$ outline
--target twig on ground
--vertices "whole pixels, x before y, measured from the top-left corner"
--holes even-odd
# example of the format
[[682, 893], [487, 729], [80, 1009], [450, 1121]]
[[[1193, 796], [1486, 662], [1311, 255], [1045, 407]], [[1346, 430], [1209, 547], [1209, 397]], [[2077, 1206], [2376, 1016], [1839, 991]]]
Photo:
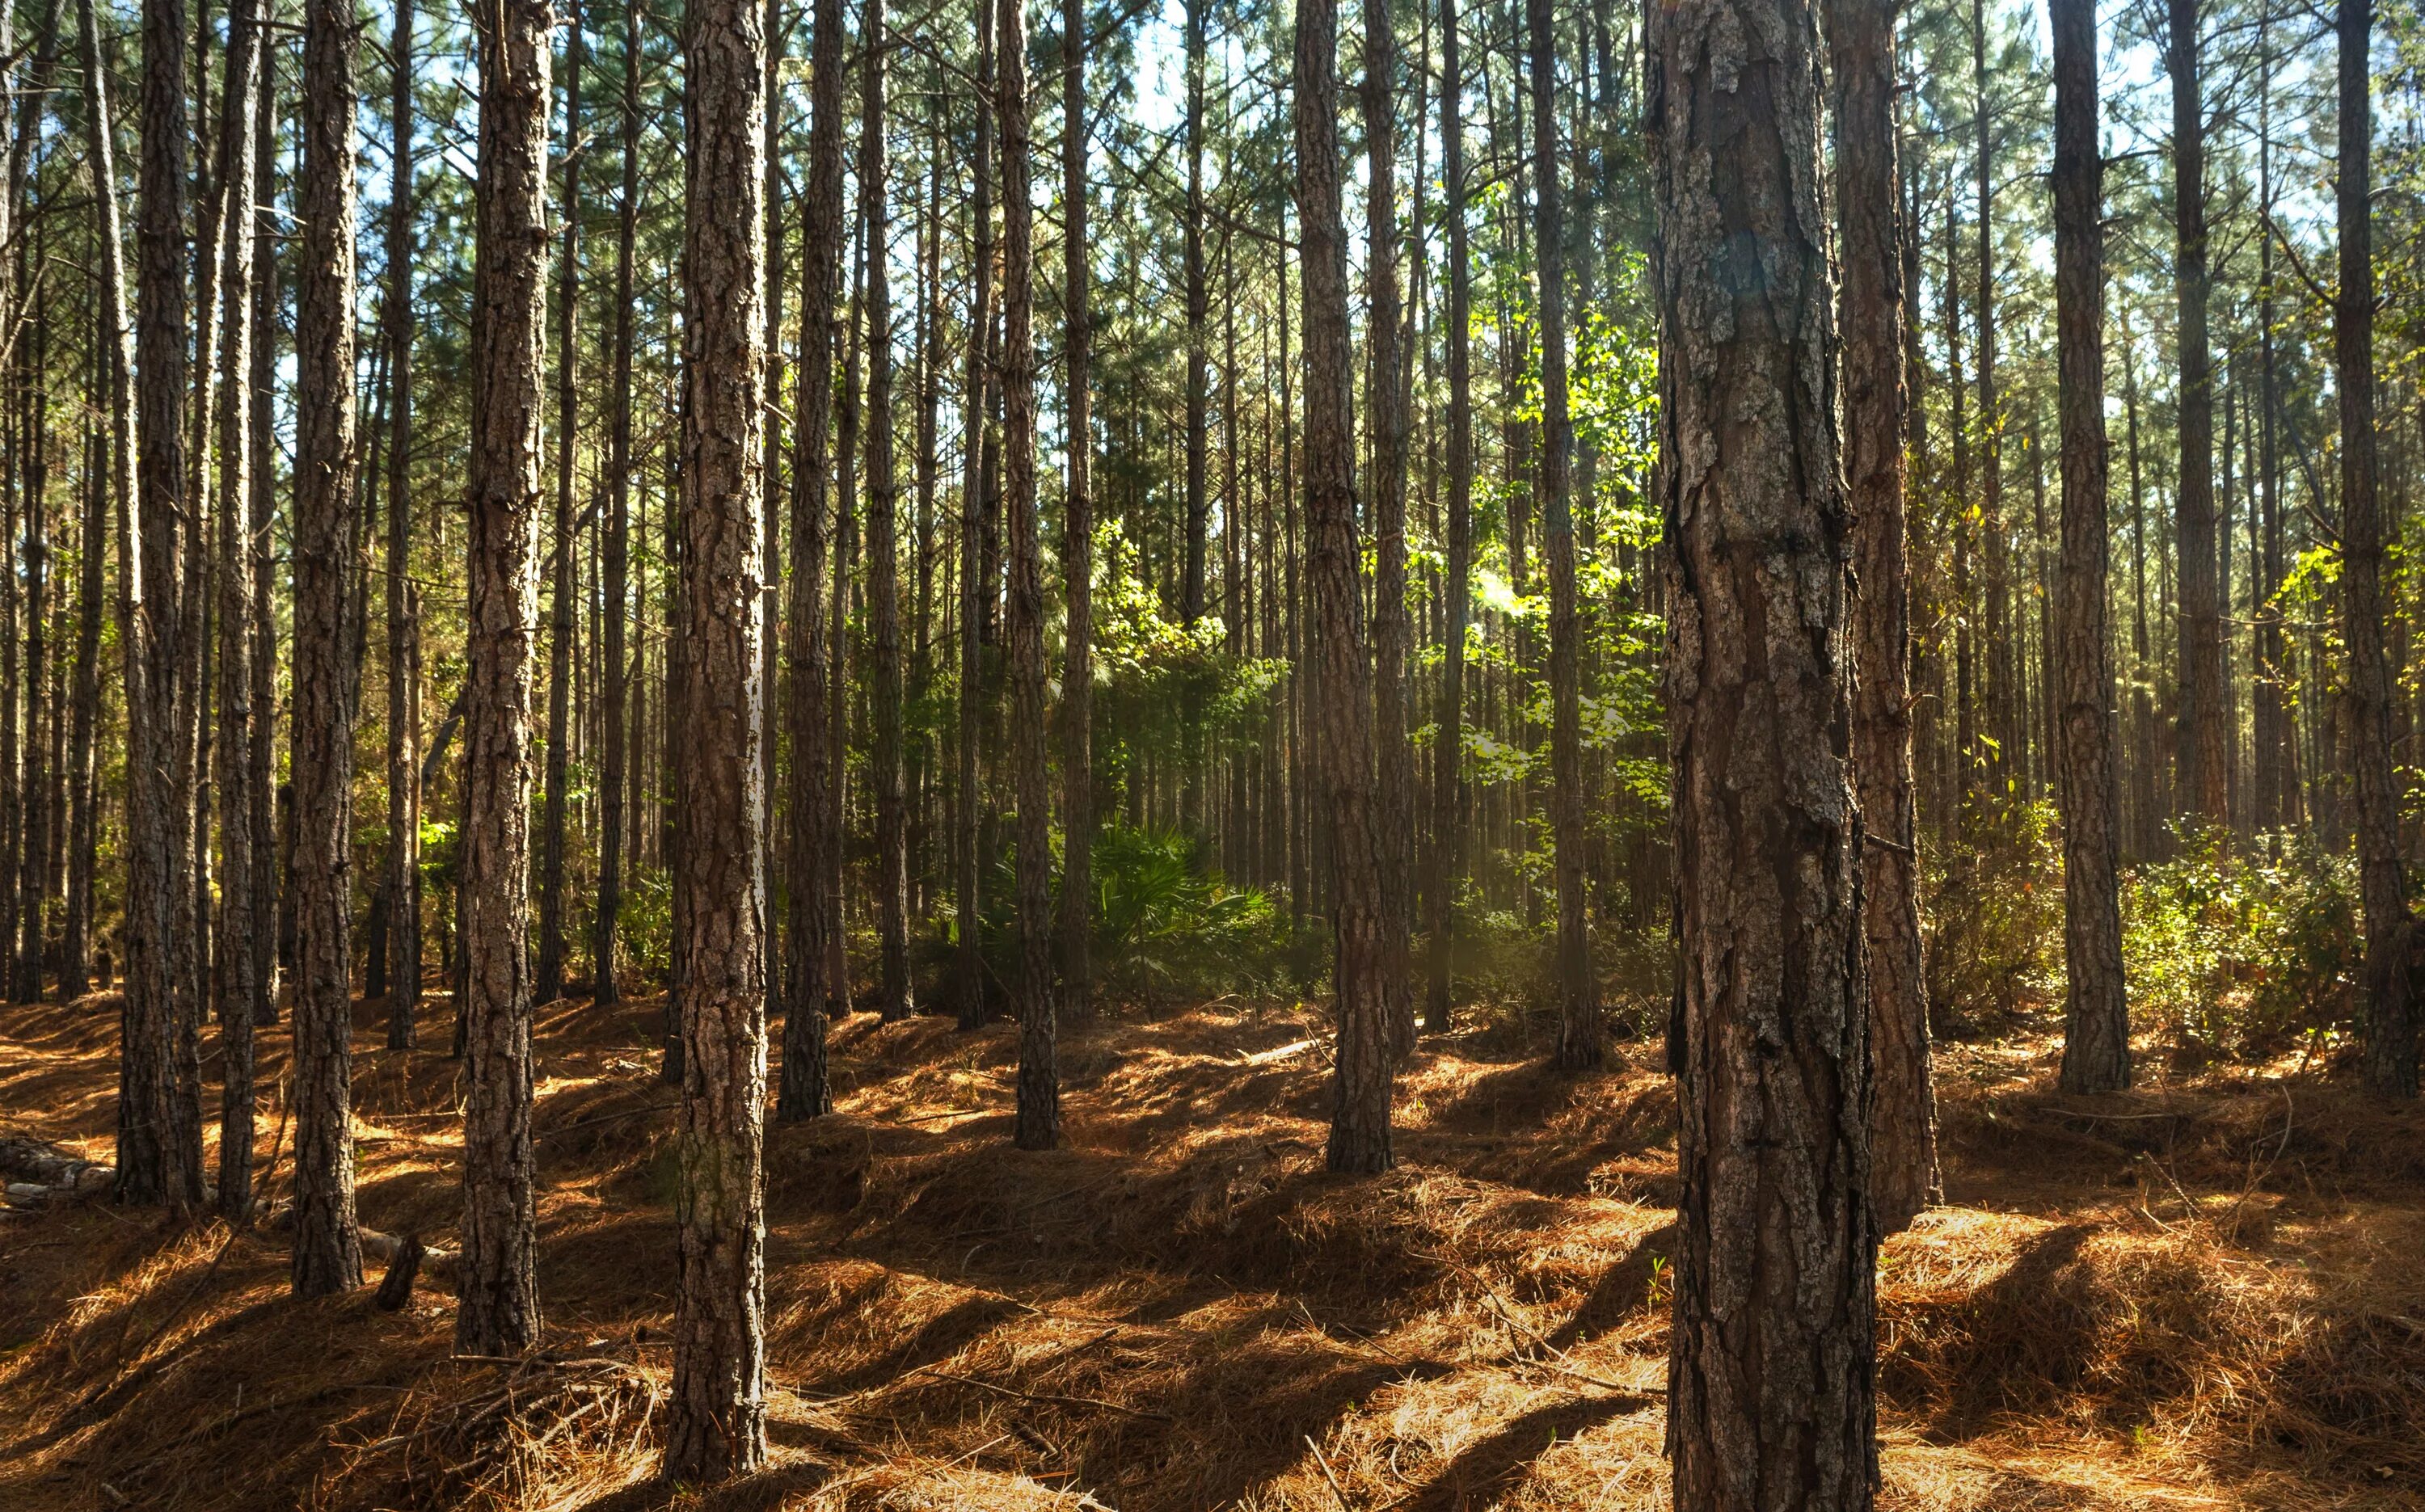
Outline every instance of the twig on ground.
[[1319, 1445], [1309, 1435], [1305, 1435], [1304, 1440], [1310, 1451], [1341, 1512], [1354, 1511]]

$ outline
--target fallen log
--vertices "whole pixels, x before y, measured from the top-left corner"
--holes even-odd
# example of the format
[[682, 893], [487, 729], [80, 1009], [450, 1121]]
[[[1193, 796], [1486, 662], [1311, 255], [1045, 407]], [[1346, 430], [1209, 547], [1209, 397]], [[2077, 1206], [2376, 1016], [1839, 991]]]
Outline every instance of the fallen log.
[[19, 1136], [0, 1136], [0, 1176], [7, 1176], [6, 1196], [11, 1205], [38, 1206], [53, 1201], [106, 1192], [115, 1182], [115, 1168], [61, 1153], [43, 1141]]

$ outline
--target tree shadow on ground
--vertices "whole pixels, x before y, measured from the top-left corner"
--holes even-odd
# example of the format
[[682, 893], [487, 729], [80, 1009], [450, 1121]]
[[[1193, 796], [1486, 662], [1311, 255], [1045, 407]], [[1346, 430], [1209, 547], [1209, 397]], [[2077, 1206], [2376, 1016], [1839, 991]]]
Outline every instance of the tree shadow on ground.
[[1535, 1409], [1513, 1419], [1462, 1451], [1408, 1501], [1395, 1504], [1405, 1512], [1466, 1512], [1501, 1505], [1506, 1499], [1512, 1480], [1561, 1439], [1571, 1439], [1640, 1406], [1639, 1398], [1594, 1396], [1579, 1398]]

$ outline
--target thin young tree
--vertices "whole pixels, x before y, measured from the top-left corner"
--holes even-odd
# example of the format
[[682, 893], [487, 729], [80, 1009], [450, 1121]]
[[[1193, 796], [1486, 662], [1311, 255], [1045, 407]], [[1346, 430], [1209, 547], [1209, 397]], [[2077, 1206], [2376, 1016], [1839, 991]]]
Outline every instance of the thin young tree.
[[2229, 824], [2225, 668], [2218, 575], [2213, 455], [2214, 389], [2208, 317], [2211, 289], [2206, 187], [2206, 144], [2201, 0], [2166, 0], [2165, 61], [2172, 86], [2173, 161], [2178, 472], [2175, 496], [2178, 589], [2177, 767], [2176, 811], [2219, 825]]
[[1560, 1018], [1556, 1063], [1569, 1072], [1597, 1067], [1603, 1056], [1600, 1018], [1589, 957], [1579, 684], [1580, 625], [1570, 484], [1573, 441], [1567, 388], [1565, 301], [1566, 231], [1560, 187], [1553, 14], [1550, 0], [1527, 0], [1533, 111], [1535, 248], [1541, 350], [1542, 416], [1538, 462], [1544, 554], [1550, 584], [1549, 654], [1551, 692], [1551, 820], [1556, 878], [1556, 951]]
[[304, 11], [302, 156], [297, 206], [302, 231], [296, 321], [297, 394], [293, 521], [295, 644], [292, 703], [294, 810], [291, 875], [296, 918], [293, 1093], [296, 1161], [293, 1284], [296, 1295], [312, 1297], [358, 1286], [361, 1264], [355, 1215], [350, 1084], [350, 807], [353, 706], [348, 624], [356, 515], [355, 294], [355, 13], [347, 0], [309, 0]]
[[1084, 0], [1063, 0], [1063, 189], [1067, 443], [1067, 475], [1061, 555], [1065, 580], [1065, 663], [1062, 699], [1064, 845], [1059, 959], [1062, 1008], [1074, 1015], [1089, 1011], [1092, 994], [1091, 939], [1094, 918], [1091, 853], [1096, 829], [1092, 771], [1093, 575], [1092, 254], [1088, 225], [1088, 119], [1084, 79], [1088, 40]]
[[1853, 625], [1858, 670], [1855, 692], [1855, 773], [1868, 840], [1862, 859], [1873, 1101], [1871, 1120], [1875, 1202], [1881, 1232], [1898, 1232], [1936, 1197], [1938, 1186], [1930, 1046], [1917, 896], [1918, 866], [1909, 692], [1910, 594], [1906, 565], [1904, 329], [1907, 298], [1898, 228], [1894, 0], [1831, 0], [1827, 11], [1838, 135], [1835, 167], [1845, 432], [1843, 451], [1858, 589]]
[[1354, 429], [1339, 121], [1336, 0], [1297, 0], [1292, 112], [1296, 161], [1294, 193], [1303, 265], [1302, 298], [1306, 374], [1304, 477], [1308, 566], [1314, 601], [1313, 647], [1318, 691], [1316, 747], [1330, 859], [1337, 1046], [1326, 1163], [1332, 1170], [1370, 1175], [1393, 1165], [1390, 1133], [1390, 985], [1388, 979], [1379, 846], [1374, 834], [1371, 677], [1366, 653], [1354, 469]]
[[2129, 1085], [2131, 1069], [2117, 883], [2119, 796], [2112, 718], [2113, 700], [2108, 581], [2110, 544], [2104, 412], [2102, 169], [2098, 118], [2095, 0], [2051, 0], [2056, 107], [2053, 173], [2062, 463], [2062, 563], [2055, 588], [2059, 798], [2064, 822], [2067, 1003], [2061, 1086], [2070, 1092], [2108, 1092]]
[[410, 1049], [416, 1042], [421, 968], [419, 734], [413, 716], [413, 676], [418, 627], [411, 610], [410, 555], [413, 517], [410, 483], [412, 423], [414, 131], [414, 0], [395, 0], [391, 46], [390, 182], [384, 318], [389, 384], [386, 500], [387, 804], [389, 841], [385, 887], [390, 916], [387, 1043], [390, 1049]]
[[232, 1224], [247, 1218], [252, 1202], [254, 1022], [267, 995], [250, 943], [262, 921], [262, 900], [255, 889], [254, 852], [267, 838], [256, 832], [249, 798], [254, 780], [251, 721], [258, 715], [251, 640], [254, 609], [247, 530], [252, 466], [249, 405], [237, 402], [251, 366], [250, 343], [262, 335], [253, 329], [253, 219], [260, 187], [255, 178], [254, 120], [261, 84], [259, 0], [234, 0], [230, 12], [219, 152], [226, 205], [220, 223], [220, 384], [225, 399], [218, 408], [217, 491], [219, 692], [217, 788], [222, 799], [218, 924], [222, 945], [219, 974], [222, 1093], [217, 1175], [217, 1209]]
[[790, 1123], [831, 1111], [826, 1043], [828, 1021], [839, 984], [830, 980], [833, 852], [840, 843], [828, 821], [828, 722], [836, 716], [829, 691], [825, 613], [836, 307], [843, 220], [842, 123], [844, 38], [841, 0], [812, 0], [811, 131], [807, 192], [801, 200], [804, 272], [789, 505], [792, 564], [788, 610], [785, 719], [791, 753], [788, 769], [785, 1023], [777, 1117]]
[[1461, 883], [1466, 836], [1464, 785], [1462, 780], [1466, 661], [1473, 546], [1471, 512], [1474, 470], [1470, 374], [1470, 264], [1463, 114], [1464, 78], [1457, 0], [1440, 0], [1441, 73], [1439, 103], [1448, 253], [1447, 365], [1449, 387], [1447, 421], [1447, 581], [1442, 675], [1434, 756], [1434, 809], [1427, 883], [1429, 953], [1424, 1027], [1437, 1034], [1450, 1027], [1456, 893]]
[[875, 908], [878, 934], [878, 1008], [887, 1022], [904, 1020], [915, 1011], [909, 974], [907, 819], [903, 744], [904, 667], [898, 562], [898, 491], [892, 417], [892, 348], [885, 135], [884, 0], [865, 0], [861, 24], [862, 114], [859, 166], [860, 218], [871, 242], [865, 275], [868, 370], [866, 453], [867, 541], [867, 604], [872, 635], [870, 765], [876, 809]]
[[560, 998], [564, 989], [564, 926], [567, 805], [571, 730], [570, 697], [577, 587], [573, 534], [578, 390], [576, 341], [581, 216], [581, 81], [585, 48], [581, 4], [572, 0], [566, 14], [565, 64], [565, 147], [562, 164], [562, 225], [556, 285], [556, 406], [554, 504], [548, 569], [552, 610], [549, 634], [548, 727], [540, 834], [539, 934], [535, 997], [541, 1004]]
[[1669, 1053], [1678, 1076], [1680, 1175], [1667, 1437], [1678, 1507], [1867, 1509], [1874, 1494], [1874, 1223], [1869, 1188], [1869, 1016], [1862, 975], [1861, 821], [1851, 780], [1853, 655], [1846, 601], [1853, 523], [1843, 497], [1832, 388], [1836, 357], [1822, 171], [1820, 52], [1813, 10], [1778, 1], [1683, 0], [1650, 12], [1647, 132], [1658, 218], [1654, 265], [1662, 337], [1660, 500], [1668, 527], [1670, 760], [1680, 973]]
[[534, 1003], [526, 925], [530, 876], [529, 749], [542, 453], [547, 165], [554, 10], [548, 0], [511, 0], [479, 14], [480, 102], [468, 548], [469, 621], [465, 684], [463, 889], [465, 1109], [462, 1247], [458, 1265], [457, 1348], [485, 1355], [513, 1354], [537, 1344], [541, 1327], [536, 1271], [536, 1167], [531, 1124], [535, 1074], [531, 1041]]
[[978, 756], [981, 722], [987, 707], [983, 628], [986, 607], [982, 521], [988, 454], [987, 414], [991, 377], [988, 348], [993, 325], [992, 99], [994, 85], [994, 0], [974, 0], [977, 64], [974, 88], [978, 103], [972, 152], [972, 288], [964, 409], [964, 469], [960, 517], [961, 558], [960, 671], [956, 739], [957, 824], [954, 837], [956, 946], [952, 974], [958, 1024], [962, 1029], [975, 1029], [986, 1013], [985, 976], [980, 946], [982, 804]]
[[1016, 901], [1020, 955], [1017, 994], [1020, 1034], [1015, 1143], [1022, 1150], [1051, 1149], [1061, 1141], [1055, 1012], [1052, 974], [1051, 856], [1041, 567], [1036, 490], [1036, 358], [1033, 337], [1034, 263], [1030, 129], [1024, 0], [1001, 0], [997, 18], [999, 78], [996, 86], [1002, 152], [1004, 321], [1002, 365], [1004, 506], [1008, 530], [1008, 589], [1004, 629], [1009, 654], [1018, 821]]
[[2410, 973], [2413, 925], [2407, 905], [2399, 823], [2400, 792], [2391, 747], [2392, 680], [2385, 645], [2385, 596], [2382, 584], [2385, 545], [2379, 489], [2373, 342], [2375, 286], [2371, 251], [2371, 0], [2339, 0], [2337, 12], [2338, 167], [2337, 188], [2338, 281], [2334, 314], [2334, 343], [2341, 439], [2342, 630], [2349, 656], [2348, 710], [2365, 937], [2363, 974], [2367, 1012], [2363, 1064], [2368, 1087], [2381, 1096], [2413, 1100], [2418, 1093], [2417, 1027]]
[[619, 1003], [618, 926], [622, 897], [631, 723], [629, 691], [633, 676], [625, 627], [630, 588], [634, 258], [639, 200], [639, 72], [642, 60], [639, 7], [624, 8], [619, 109], [621, 179], [618, 203], [608, 470], [609, 496], [602, 566], [602, 622], [604, 725], [600, 779], [601, 827], [598, 891], [591, 941], [593, 997], [602, 1006]]
[[669, 1477], [705, 1483], [756, 1471], [767, 1457], [764, 1352], [763, 1119], [765, 1089], [763, 696], [761, 561], [763, 491], [765, 7], [757, 0], [695, 0], [684, 14], [685, 123], [681, 519], [683, 539], [681, 635], [686, 643], [687, 685], [677, 696], [681, 851], [674, 899], [674, 948], [683, 956], [683, 1055], [678, 1171], [679, 1270], [665, 1465]]

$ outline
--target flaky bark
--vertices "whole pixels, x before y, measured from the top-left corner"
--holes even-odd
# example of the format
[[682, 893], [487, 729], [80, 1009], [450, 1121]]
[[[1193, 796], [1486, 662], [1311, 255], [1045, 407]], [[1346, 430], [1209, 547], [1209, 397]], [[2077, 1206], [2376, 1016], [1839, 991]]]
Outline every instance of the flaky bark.
[[309, 0], [305, 12], [300, 272], [297, 298], [297, 406], [294, 514], [295, 655], [292, 699], [294, 813], [291, 872], [297, 924], [294, 999], [296, 1160], [294, 1290], [304, 1297], [349, 1289], [361, 1282], [350, 1120], [350, 795], [352, 772], [349, 583], [356, 509], [354, 11], [345, 0]]
[[548, 0], [511, 0], [480, 14], [479, 222], [474, 329], [465, 740], [466, 813], [462, 852], [465, 1050], [464, 1218], [456, 1334], [462, 1352], [508, 1355], [535, 1345], [541, 1329], [534, 1252], [536, 1170], [531, 1129], [533, 989], [526, 927], [530, 865], [529, 753], [542, 445], [547, 164], [553, 11]]
[[980, 851], [985, 799], [979, 788], [978, 743], [988, 703], [983, 656], [988, 558], [982, 527], [988, 385], [988, 335], [993, 325], [992, 136], [993, 37], [995, 0], [975, 0], [978, 107], [973, 130], [972, 217], [973, 285], [968, 331], [961, 513], [961, 592], [959, 691], [956, 737], [957, 808], [954, 844], [956, 943], [951, 989], [960, 1027], [973, 1030], [985, 1016], [985, 975], [980, 947], [981, 880]]
[[2342, 630], [2350, 660], [2346, 696], [2365, 931], [2363, 984], [2367, 1008], [2364, 1067], [2369, 1089], [2385, 1097], [2415, 1098], [2418, 1090], [2417, 1034], [2410, 964], [2412, 923], [2407, 905], [2399, 823], [2401, 795], [2391, 747], [2392, 676], [2384, 645], [2385, 607], [2382, 580], [2385, 545], [2379, 494], [2374, 409], [2373, 319], [2375, 295], [2370, 237], [2371, 139], [2369, 52], [2372, 0], [2339, 0], [2336, 21], [2338, 49], [2338, 289], [2335, 306], [2334, 341], [2341, 439]]
[[674, 948], [683, 956], [683, 1060], [677, 1202], [680, 1267], [665, 1465], [672, 1478], [710, 1482], [756, 1471], [766, 1461], [762, 1131], [765, 1090], [763, 703], [762, 548], [763, 367], [764, 8], [754, 0], [695, 0], [685, 13], [685, 197], [682, 520], [683, 635], [688, 645], [687, 686], [679, 693], [681, 867], [675, 889]]
[[838, 905], [828, 894], [838, 871], [833, 857], [840, 841], [829, 823], [828, 724], [835, 716], [827, 648], [825, 599], [836, 315], [835, 292], [843, 231], [842, 124], [843, 36], [841, 0], [814, 0], [811, 127], [807, 192], [803, 199], [804, 284], [789, 509], [792, 564], [788, 607], [785, 717], [789, 740], [784, 1042], [777, 1117], [786, 1122], [822, 1116], [832, 1108], [826, 1047], [829, 1015], [847, 986], [832, 979], [830, 926]]
[[1776, 0], [1687, 0], [1651, 12], [1647, 124], [1659, 219], [1653, 268], [1661, 300], [1663, 390], [1659, 485], [1666, 527], [1675, 901], [1681, 962], [1672, 1054], [1678, 1075], [1679, 1202], [1667, 1430], [1678, 1507], [1866, 1509], [1874, 1487], [1874, 1221], [1870, 1207], [1868, 1022], [1862, 969], [1861, 820], [1851, 786], [1853, 654], [1845, 601], [1853, 524], [1842, 495], [1834, 405], [1835, 352], [1821, 167], [1818, 47], [1811, 10]]
[[2131, 1073], [2117, 886], [2119, 802], [2108, 602], [2109, 542], [2103, 366], [2102, 168], [2098, 124], [2094, 0], [2052, 0], [2056, 102], [2054, 187], [2062, 464], [2062, 565], [2055, 587], [2059, 797], [2064, 821], [2067, 1000], [2062, 1085], [2066, 1091], [2097, 1093], [2128, 1086]]
[[1015, 1141], [1021, 1150], [1050, 1149], [1061, 1140], [1056, 1053], [1056, 1013], [1052, 977], [1050, 797], [1047, 766], [1042, 586], [1036, 490], [1036, 360], [1033, 338], [1034, 254], [1030, 175], [1031, 151], [1023, 0], [1002, 0], [998, 12], [999, 102], [1004, 213], [1004, 310], [1003, 362], [1004, 510], [1008, 528], [1006, 635], [1012, 690], [1013, 761], [1018, 804], [1017, 902], [1020, 969], [1015, 988], [1020, 1029]]
[[1906, 563], [1903, 258], [1897, 232], [1897, 158], [1894, 116], [1894, 6], [1891, 0], [1831, 0], [1826, 15], [1837, 100], [1838, 142], [1835, 160], [1839, 258], [1846, 502], [1854, 517], [1855, 679], [1853, 735], [1856, 788], [1869, 837], [1862, 859], [1873, 1098], [1871, 1115], [1874, 1204], [1882, 1233], [1898, 1232], [1939, 1193], [1931, 1059], [1917, 892], [1919, 871], [1909, 694], [1910, 592]]
[[253, 131], [261, 75], [257, 0], [235, 0], [231, 10], [220, 147], [227, 206], [221, 221], [219, 380], [223, 398], [217, 408], [217, 551], [219, 690], [217, 790], [221, 796], [219, 1028], [221, 1036], [222, 1099], [217, 1177], [219, 1212], [232, 1222], [243, 1221], [250, 1210], [254, 1121], [254, 1023], [268, 998], [250, 943], [264, 917], [255, 877], [255, 852], [267, 839], [256, 831], [249, 796], [254, 782], [252, 723], [257, 716], [251, 627], [254, 611], [247, 530], [252, 466], [249, 405], [239, 400], [251, 365], [252, 322], [253, 237], [256, 197]]
[[1366, 657], [1357, 534], [1344, 230], [1342, 225], [1335, 0], [1297, 0], [1293, 100], [1296, 199], [1302, 257], [1306, 394], [1305, 488], [1309, 572], [1313, 597], [1318, 731], [1314, 740], [1333, 876], [1334, 988], [1337, 1043], [1327, 1163], [1337, 1172], [1376, 1173], [1391, 1167], [1389, 988], [1388, 981], [1379, 848], [1374, 833], [1371, 675]]

